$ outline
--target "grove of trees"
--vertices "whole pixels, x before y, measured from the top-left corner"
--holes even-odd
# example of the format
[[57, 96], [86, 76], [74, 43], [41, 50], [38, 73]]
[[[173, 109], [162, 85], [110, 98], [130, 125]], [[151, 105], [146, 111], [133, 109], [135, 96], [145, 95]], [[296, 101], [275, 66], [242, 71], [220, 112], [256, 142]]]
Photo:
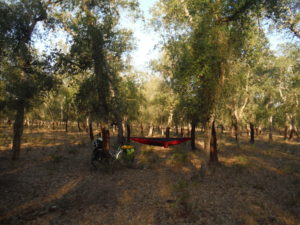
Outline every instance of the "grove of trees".
[[[249, 141], [253, 143], [261, 131], [265, 131], [272, 143], [274, 130], [280, 131], [284, 139], [290, 140], [299, 136], [297, 129], [300, 119], [299, 99], [300, 95], [300, 3], [296, 0], [213, 0], [158, 0], [152, 11], [151, 27], [162, 36], [162, 41], [160, 58], [151, 62], [152, 69], [156, 75], [150, 77], [143, 72], [134, 71], [130, 61], [130, 54], [134, 47], [133, 31], [120, 27], [121, 13], [125, 13], [137, 19], [141, 18], [138, 0], [66, 0], [62, 1], [40, 0], [18, 0], [10, 1], [0, 0], [0, 99], [0, 120], [5, 121], [13, 121], [12, 159], [19, 159], [24, 124], [38, 122], [47, 123], [52, 130], [58, 123], [63, 124], [65, 131], [69, 132], [69, 124], [75, 124], [79, 132], [86, 129], [92, 141], [94, 137], [94, 131], [96, 123], [103, 134], [109, 132], [113, 123], [117, 128], [118, 143], [124, 142], [125, 126], [128, 133], [132, 124], [139, 128], [141, 135], [153, 136], [153, 129], [160, 130], [160, 134], [169, 136], [169, 128], [177, 136], [183, 135], [183, 128], [189, 132], [184, 134], [192, 137], [191, 149], [195, 150], [197, 146], [195, 140], [197, 129], [202, 129], [205, 137], [205, 150], [209, 155], [209, 162], [218, 162], [217, 129], [231, 131], [239, 147], [241, 134], [246, 131], [250, 133]], [[291, 41], [281, 46], [281, 53], [273, 53], [266, 35], [267, 24], [271, 24], [270, 28], [285, 33], [290, 36]], [[56, 39], [62, 39], [61, 43], [47, 43], [45, 51], [37, 44], [49, 41], [48, 37], [56, 35]]]

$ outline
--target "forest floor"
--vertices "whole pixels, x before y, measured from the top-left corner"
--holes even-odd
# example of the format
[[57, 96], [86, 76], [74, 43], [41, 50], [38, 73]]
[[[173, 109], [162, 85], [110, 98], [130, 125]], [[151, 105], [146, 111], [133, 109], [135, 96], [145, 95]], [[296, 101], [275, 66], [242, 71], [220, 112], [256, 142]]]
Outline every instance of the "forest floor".
[[134, 144], [137, 150], [136, 162], [132, 167], [120, 166], [111, 170], [93, 169], [90, 164], [91, 144], [86, 133], [71, 132], [67, 133], [61, 130], [25, 130], [23, 148], [19, 161], [10, 161], [11, 134], [5, 128], [0, 128], [0, 224], [11, 225], [31, 224], [36, 225], [56, 224], [61, 225], [91, 225], [95, 224], [116, 225], [163, 225], [186, 224], [221, 225], [300, 225], [300, 140], [285, 142], [282, 137], [276, 136], [273, 143], [268, 143], [266, 135], [257, 137], [255, 144], [248, 144], [248, 136], [243, 136], [239, 148], [229, 134], [219, 138], [219, 165], [207, 165], [207, 155], [203, 153], [201, 133], [198, 137], [198, 150], [194, 152], [189, 151], [189, 142], [166, 149], [138, 144]]

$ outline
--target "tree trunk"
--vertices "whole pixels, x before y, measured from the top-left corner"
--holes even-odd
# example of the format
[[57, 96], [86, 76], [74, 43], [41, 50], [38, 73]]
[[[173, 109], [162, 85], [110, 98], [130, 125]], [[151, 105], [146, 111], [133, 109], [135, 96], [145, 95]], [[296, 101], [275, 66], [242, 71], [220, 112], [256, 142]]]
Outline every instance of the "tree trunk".
[[68, 132], [68, 119], [66, 119], [65, 124], [65, 132]]
[[94, 139], [93, 129], [91, 116], [89, 114], [88, 119], [88, 127], [90, 140], [93, 141]]
[[168, 138], [170, 137], [170, 128], [169, 126], [166, 128], [165, 137]]
[[130, 143], [130, 139], [131, 133], [130, 125], [128, 123], [126, 127], [127, 129], [127, 142]]
[[205, 125], [205, 132], [204, 147], [206, 153], [208, 154], [210, 151], [210, 147], [212, 132], [212, 118], [208, 120]]
[[117, 118], [118, 135], [118, 144], [124, 144], [125, 139], [124, 138], [124, 130], [123, 123], [121, 118]]
[[191, 148], [193, 151], [196, 150], [195, 139], [195, 133], [196, 127], [196, 123], [192, 122], [191, 125]]
[[225, 129], [222, 123], [221, 126], [221, 134], [224, 134], [224, 129]]
[[291, 126], [289, 127], [291, 127], [290, 131], [289, 140], [293, 139], [294, 134], [298, 135], [296, 136], [299, 137], [297, 131], [296, 124], [295, 126], [296, 122], [294, 116], [291, 120]]
[[184, 137], [184, 129], [185, 128], [181, 127], [180, 134], [181, 137]]
[[215, 126], [215, 121], [213, 121], [212, 126], [211, 132], [210, 147], [210, 160], [208, 160], [212, 163], [218, 163], [217, 145], [217, 138]]
[[254, 124], [252, 123], [250, 123], [250, 143], [254, 144], [255, 140], [254, 139], [254, 133], [255, 135], [254, 128]]
[[240, 140], [239, 141], [240, 131], [239, 122], [238, 118], [235, 118], [234, 128], [235, 134], [235, 139], [238, 146], [239, 146], [240, 142], [239, 144]]
[[103, 146], [103, 151], [108, 153], [109, 152], [110, 144], [110, 139], [109, 130], [105, 128], [102, 129]]
[[273, 116], [270, 116], [268, 120], [269, 124], [269, 142], [272, 142], [273, 140], [273, 134], [272, 136], [273, 130]]
[[142, 123], [140, 126], [140, 130], [141, 136], [144, 136], [144, 129]]
[[179, 132], [178, 131], [178, 125], [175, 125], [175, 134], [177, 137]]
[[288, 126], [286, 124], [284, 131], [284, 140], [286, 140], [288, 136]]
[[13, 130], [14, 134], [13, 139], [12, 154], [12, 158], [13, 160], [17, 160], [18, 159], [20, 154], [21, 140], [23, 132], [24, 119], [24, 115], [25, 111], [24, 103], [20, 102], [19, 102], [17, 106], [17, 110], [15, 118], [15, 121], [13, 125]]
[[231, 137], [235, 137], [235, 126], [233, 122], [232, 121], [231, 132]]
[[77, 122], [78, 132], [81, 132], [82, 130], [80, 126], [80, 122], [78, 120]]
[[153, 136], [153, 127], [155, 126], [151, 125], [149, 128], [149, 131], [148, 136]]

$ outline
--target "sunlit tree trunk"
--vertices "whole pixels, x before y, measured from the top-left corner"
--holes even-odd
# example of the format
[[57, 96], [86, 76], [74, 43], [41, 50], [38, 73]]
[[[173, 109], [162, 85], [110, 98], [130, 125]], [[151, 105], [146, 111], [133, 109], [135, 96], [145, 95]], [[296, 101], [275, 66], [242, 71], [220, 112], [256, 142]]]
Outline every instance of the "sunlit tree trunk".
[[148, 136], [153, 136], [153, 127], [155, 126], [151, 125], [150, 124]]
[[24, 117], [25, 109], [24, 104], [23, 102], [19, 102], [17, 106], [17, 110], [13, 127], [14, 136], [13, 137], [12, 156], [13, 161], [18, 159], [20, 154], [21, 141], [22, 133], [23, 135]]
[[295, 117], [292, 117], [291, 119], [291, 123], [290, 127], [291, 127], [290, 131], [289, 140], [293, 139], [294, 135], [294, 134], [298, 136], [297, 129], [295, 123], [296, 125]]
[[207, 151], [207, 154], [210, 153], [210, 145], [211, 141], [212, 129], [212, 124], [213, 120], [212, 118], [208, 120], [205, 125], [205, 132], [204, 147], [206, 153]]
[[272, 142], [273, 140], [273, 116], [269, 116], [268, 120], [269, 124], [269, 142]]

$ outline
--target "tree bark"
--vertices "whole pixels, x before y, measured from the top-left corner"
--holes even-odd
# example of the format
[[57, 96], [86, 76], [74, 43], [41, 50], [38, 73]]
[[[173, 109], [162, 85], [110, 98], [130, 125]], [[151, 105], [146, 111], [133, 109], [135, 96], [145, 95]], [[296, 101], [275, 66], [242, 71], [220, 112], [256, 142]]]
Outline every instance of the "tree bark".
[[289, 140], [293, 139], [295, 133], [297, 136], [298, 137], [299, 137], [297, 131], [296, 124], [295, 126], [296, 122], [294, 117], [291, 118], [291, 123], [290, 127], [291, 127], [290, 131]]
[[118, 144], [124, 144], [125, 139], [124, 138], [124, 131], [122, 119], [118, 117], [117, 120], [118, 136]]
[[90, 140], [93, 141], [94, 139], [93, 129], [91, 116], [89, 114], [88, 119], [88, 127]]
[[103, 151], [108, 153], [109, 152], [110, 144], [110, 139], [109, 130], [105, 128], [102, 129], [103, 146]]
[[178, 125], [175, 125], [175, 135], [178, 136]]
[[184, 129], [185, 128], [181, 127], [180, 134], [181, 137], [184, 137]]
[[128, 123], [126, 127], [127, 129], [127, 142], [130, 143], [130, 139], [131, 133], [130, 125]]
[[153, 136], [153, 127], [155, 126], [151, 125], [149, 128], [149, 131], [148, 136]]
[[191, 148], [193, 151], [196, 150], [195, 137], [196, 123], [192, 122], [191, 125]]
[[144, 136], [144, 129], [142, 123], [140, 126], [140, 130], [141, 136]]
[[254, 133], [255, 135], [254, 128], [254, 124], [252, 123], [250, 123], [250, 143], [253, 144], [254, 144], [255, 140], [254, 137], [255, 139]]
[[212, 163], [218, 163], [217, 144], [217, 138], [215, 126], [215, 121], [213, 121], [212, 124], [211, 134], [210, 145], [210, 160], [208, 160]]
[[165, 137], [168, 138], [170, 137], [170, 127], [168, 127], [170, 126], [166, 127]]
[[14, 134], [13, 139], [12, 154], [12, 158], [13, 160], [17, 160], [19, 158], [21, 146], [21, 141], [23, 133], [24, 120], [25, 108], [24, 103], [20, 102], [19, 102], [17, 106], [17, 110], [15, 118], [15, 121], [13, 125], [13, 130]]
[[269, 142], [272, 142], [273, 140], [273, 134], [272, 136], [273, 130], [273, 116], [270, 116], [268, 120], [269, 124]]
[[210, 151], [210, 145], [212, 133], [212, 118], [208, 120], [205, 125], [205, 132], [204, 147], [206, 153], [208, 154]]
[[80, 126], [80, 122], [78, 120], [77, 122], [78, 132], [81, 132], [82, 130]]
[[286, 140], [288, 136], [288, 126], [286, 124], [284, 131], [284, 140]]
[[68, 132], [68, 119], [66, 119], [65, 124], [65, 132]]

